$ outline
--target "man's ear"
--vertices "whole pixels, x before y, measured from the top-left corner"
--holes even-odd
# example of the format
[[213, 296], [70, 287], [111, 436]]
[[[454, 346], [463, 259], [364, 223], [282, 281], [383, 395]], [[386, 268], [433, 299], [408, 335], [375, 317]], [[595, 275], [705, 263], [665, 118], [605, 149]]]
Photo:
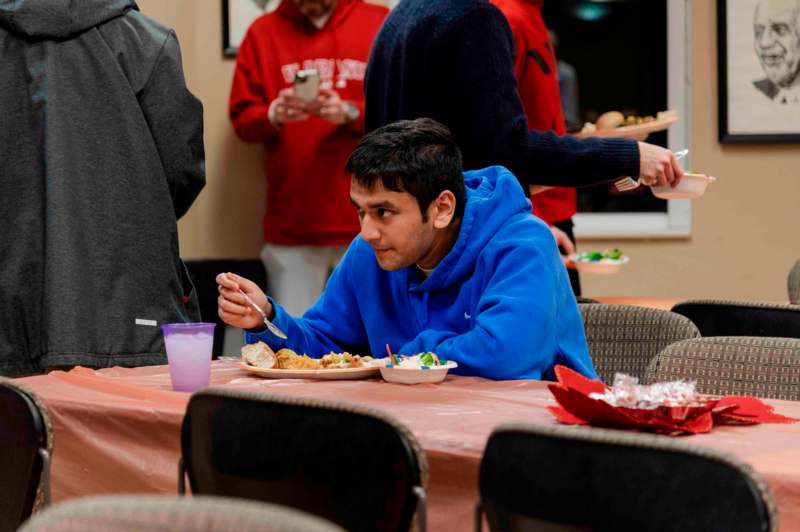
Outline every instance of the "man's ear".
[[449, 189], [441, 192], [437, 198], [432, 202], [432, 211], [431, 215], [433, 219], [433, 226], [437, 229], [443, 229], [449, 226], [455, 214], [456, 206], [456, 199], [454, 194]]

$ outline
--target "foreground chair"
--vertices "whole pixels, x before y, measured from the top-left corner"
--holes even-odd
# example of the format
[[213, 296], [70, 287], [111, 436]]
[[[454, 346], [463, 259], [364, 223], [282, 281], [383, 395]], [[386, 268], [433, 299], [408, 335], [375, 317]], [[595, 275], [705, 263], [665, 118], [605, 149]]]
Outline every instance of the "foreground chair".
[[30, 516], [33, 511], [48, 504], [50, 497], [50, 459], [53, 447], [53, 438], [52, 427], [45, 407], [33, 393], [26, 390], [10, 379], [0, 378], [0, 532], [14, 531]]
[[219, 495], [262, 500], [296, 508], [325, 518], [349, 530], [403, 531], [410, 529], [416, 512], [420, 531], [425, 527], [425, 485], [427, 481], [427, 463], [413, 435], [402, 425], [385, 414], [357, 406], [307, 399], [283, 397], [221, 389], [211, 389], [195, 393], [190, 400], [182, 429], [182, 461], [178, 491], [184, 492], [184, 467], [193, 493]]
[[492, 531], [576, 530], [615, 531], [623, 530], [677, 532], [749, 532], [777, 530], [776, 509], [766, 485], [748, 466], [725, 454], [668, 437], [582, 427], [506, 425], [495, 430], [489, 439], [480, 467], [480, 500], [476, 513], [476, 529], [480, 530], [484, 511]]
[[113, 496], [78, 499], [53, 506], [30, 519], [19, 532], [128, 532], [141, 531], [158, 532], [162, 531], [199, 532], [295, 532], [299, 531], [318, 532], [343, 532], [341, 528], [316, 517], [289, 508], [263, 503], [218, 497], [197, 496], [190, 499], [152, 496]]
[[604, 382], [611, 384], [617, 371], [643, 379], [648, 366], [658, 353], [669, 344], [684, 339], [698, 337], [699, 333], [694, 325], [686, 318], [663, 310], [625, 305], [607, 304], [580, 304], [579, 308], [582, 316], [589, 350], [596, 370]]
[[731, 301], [727, 300], [689, 300], [675, 305], [671, 311], [687, 317], [697, 326], [702, 336], [756, 336], [800, 338], [800, 306], [787, 304]]
[[647, 382], [676, 380], [683, 378], [695, 380], [699, 392], [720, 395], [750, 395], [765, 398], [800, 400], [800, 340], [791, 338], [748, 337], [706, 337], [678, 342], [667, 347], [653, 362], [647, 372]]
[[788, 291], [790, 304], [800, 304], [800, 258], [794, 265], [788, 277]]

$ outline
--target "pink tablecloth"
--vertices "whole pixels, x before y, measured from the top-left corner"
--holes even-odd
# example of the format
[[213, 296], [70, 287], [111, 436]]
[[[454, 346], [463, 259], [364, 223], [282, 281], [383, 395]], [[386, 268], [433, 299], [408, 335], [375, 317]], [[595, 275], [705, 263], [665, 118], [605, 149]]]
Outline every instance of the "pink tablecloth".
[[[19, 380], [41, 397], [47, 405], [55, 424], [55, 447], [53, 465], [53, 496], [56, 501], [94, 494], [125, 493], [176, 493], [180, 427], [189, 394], [172, 392], [166, 365], [133, 369], [116, 368], [94, 371], [82, 368]], [[386, 410], [410, 428], [424, 449], [430, 466], [429, 500], [429, 529], [471, 531], [474, 505], [476, 501], [478, 466], [488, 436], [494, 427], [504, 422], [556, 423], [544, 407], [553, 403], [543, 381], [492, 381], [476, 378], [451, 376], [441, 385], [396, 386], [377, 379], [348, 381], [264, 380], [238, 369], [238, 361], [225, 359], [214, 362], [211, 384], [292, 396], [303, 396], [358, 403]], [[688, 437], [687, 441], [732, 453], [755, 468], [770, 485], [778, 505], [782, 530], [800, 530], [800, 424], [716, 428], [713, 433]], [[800, 402], [769, 401], [779, 413], [800, 418]]]

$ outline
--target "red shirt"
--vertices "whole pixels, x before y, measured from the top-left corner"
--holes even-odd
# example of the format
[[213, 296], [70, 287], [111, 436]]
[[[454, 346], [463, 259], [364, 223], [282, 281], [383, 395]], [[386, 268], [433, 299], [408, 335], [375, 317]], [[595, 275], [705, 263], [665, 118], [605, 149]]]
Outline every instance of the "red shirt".
[[[550, 42], [548, 31], [541, 14], [542, 0], [491, 0], [507, 18], [514, 36], [516, 52], [515, 65], [515, 74], [518, 84], [518, 90], [530, 129], [538, 131], [552, 131], [562, 136], [566, 132], [559, 91], [556, 60]], [[532, 196], [533, 212], [549, 224], [570, 219], [576, 212], [576, 192], [574, 188], [562, 188], [558, 187]]]
[[[350, 178], [344, 172], [344, 165], [363, 133], [363, 80], [372, 41], [388, 11], [383, 7], [356, 0], [339, 0], [323, 29], [318, 29], [299, 11], [291, 0], [284, 0], [275, 11], [262, 16], [251, 25], [239, 49], [229, 104], [230, 118], [239, 137], [248, 142], [263, 142], [266, 149], [267, 205], [264, 221], [264, 240], [275, 244], [332, 246], [348, 244], [359, 231], [358, 218], [349, 201]], [[267, 118], [269, 105], [282, 89], [291, 86], [296, 70], [315, 67], [320, 73], [321, 87], [336, 89], [342, 99], [358, 106], [361, 116], [356, 122], [339, 126], [313, 116], [304, 121], [286, 123], [279, 130], [273, 127]]]

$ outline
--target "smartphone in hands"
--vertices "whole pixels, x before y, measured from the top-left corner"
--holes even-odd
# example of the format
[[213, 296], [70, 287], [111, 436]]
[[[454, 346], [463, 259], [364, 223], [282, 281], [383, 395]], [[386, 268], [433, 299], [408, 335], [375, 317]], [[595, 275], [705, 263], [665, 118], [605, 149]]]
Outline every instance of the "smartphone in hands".
[[318, 97], [319, 93], [320, 79], [317, 69], [306, 69], [304, 70], [299, 70], [296, 74], [293, 82], [294, 94], [299, 98], [308, 103], [315, 101]]

